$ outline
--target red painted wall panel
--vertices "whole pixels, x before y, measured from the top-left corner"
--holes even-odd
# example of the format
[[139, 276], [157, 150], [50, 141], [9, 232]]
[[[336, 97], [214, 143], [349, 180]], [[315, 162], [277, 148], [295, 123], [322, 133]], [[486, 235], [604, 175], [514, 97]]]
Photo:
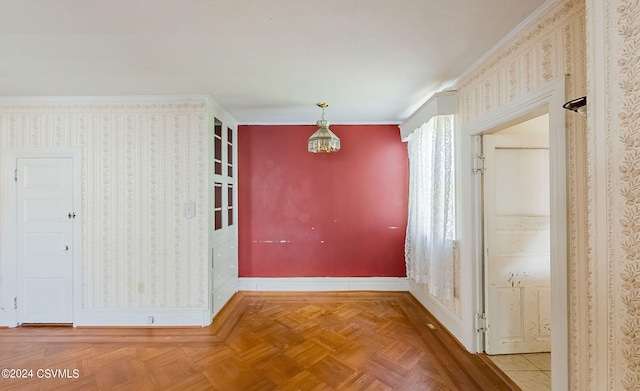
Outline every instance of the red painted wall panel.
[[394, 125], [331, 125], [331, 129], [341, 138], [341, 151], [330, 154], [314, 154], [307, 152], [307, 139], [316, 130], [316, 126], [261, 126], [245, 125], [239, 127], [238, 137], [239, 219], [239, 273], [241, 277], [338, 277], [405, 276], [404, 243], [407, 215], [408, 173], [408, 161], [406, 144], [401, 142], [398, 127]]

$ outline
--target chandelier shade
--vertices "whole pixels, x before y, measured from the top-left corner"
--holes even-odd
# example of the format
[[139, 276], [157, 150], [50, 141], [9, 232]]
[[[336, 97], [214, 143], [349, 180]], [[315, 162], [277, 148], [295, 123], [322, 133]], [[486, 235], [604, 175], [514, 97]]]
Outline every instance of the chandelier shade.
[[338, 151], [340, 148], [340, 140], [329, 128], [330, 123], [324, 117], [324, 109], [329, 105], [325, 103], [318, 103], [317, 106], [322, 108], [322, 117], [317, 122], [318, 127], [317, 131], [310, 136], [308, 140], [308, 151], [314, 153], [324, 152], [329, 153]]

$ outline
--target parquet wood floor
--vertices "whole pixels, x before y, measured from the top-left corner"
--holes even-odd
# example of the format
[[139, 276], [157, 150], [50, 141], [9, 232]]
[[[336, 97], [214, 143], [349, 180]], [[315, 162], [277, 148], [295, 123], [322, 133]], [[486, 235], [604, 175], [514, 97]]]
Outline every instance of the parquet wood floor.
[[[517, 390], [513, 383], [505, 382], [497, 369], [478, 355], [469, 355], [408, 292], [261, 293], [255, 292], [239, 292], [207, 328], [106, 328], [24, 327], [0, 330], [0, 369], [32, 369], [32, 379], [0, 379], [0, 390], [222, 390], [227, 391], [260, 390], [459, 390]], [[41, 378], [65, 373], [41, 371], [47, 369], [67, 370], [67, 378]]]

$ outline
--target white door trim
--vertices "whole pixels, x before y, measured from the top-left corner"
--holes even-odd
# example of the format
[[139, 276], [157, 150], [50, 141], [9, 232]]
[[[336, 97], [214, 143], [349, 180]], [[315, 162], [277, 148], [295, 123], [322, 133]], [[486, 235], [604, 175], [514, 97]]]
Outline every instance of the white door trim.
[[74, 182], [73, 203], [77, 217], [74, 221], [73, 236], [73, 305], [74, 321], [81, 308], [82, 266], [81, 217], [81, 178], [80, 174], [81, 148], [22, 148], [2, 150], [2, 171], [0, 181], [2, 188], [8, 190], [3, 192], [2, 203], [0, 207], [2, 236], [0, 240], [0, 270], [2, 270], [1, 291], [2, 301], [0, 305], [5, 310], [0, 312], [0, 325], [12, 327], [17, 326], [17, 312], [14, 306], [14, 299], [17, 295], [17, 270], [16, 259], [17, 255], [16, 220], [16, 189], [14, 175], [18, 159], [23, 158], [65, 157], [73, 160]]
[[462, 126], [461, 133], [461, 166], [465, 168], [461, 174], [461, 212], [463, 216], [469, 216], [469, 220], [462, 223], [468, 227], [461, 230], [461, 259], [469, 259], [472, 263], [461, 277], [464, 284], [469, 284], [472, 288], [462, 292], [464, 296], [462, 302], [467, 303], [463, 309], [463, 316], [466, 333], [467, 348], [473, 352], [482, 351], [481, 339], [477, 337], [473, 318], [475, 313], [483, 310], [477, 305], [483, 294], [482, 258], [483, 252], [482, 241], [478, 239], [478, 233], [482, 233], [481, 204], [481, 193], [477, 184], [477, 179], [471, 171], [474, 148], [477, 143], [477, 136], [503, 129], [523, 119], [532, 118], [548, 110], [549, 116], [550, 181], [551, 195], [551, 315], [554, 322], [552, 329], [552, 390], [568, 390], [568, 328], [567, 245], [567, 165], [565, 111], [562, 106], [565, 101], [565, 91], [566, 77], [563, 76], [552, 81], [543, 87]]

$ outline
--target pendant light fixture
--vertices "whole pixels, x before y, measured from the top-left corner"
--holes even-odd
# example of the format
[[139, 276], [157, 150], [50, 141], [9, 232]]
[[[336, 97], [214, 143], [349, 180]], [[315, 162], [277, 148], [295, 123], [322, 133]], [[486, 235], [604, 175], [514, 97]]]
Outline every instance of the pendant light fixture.
[[340, 148], [340, 140], [329, 128], [330, 123], [324, 119], [324, 114], [325, 108], [329, 106], [327, 103], [321, 102], [316, 105], [322, 109], [322, 117], [317, 121], [318, 129], [315, 133], [312, 134], [308, 140], [308, 151], [313, 153], [324, 152], [329, 153], [338, 151]]

